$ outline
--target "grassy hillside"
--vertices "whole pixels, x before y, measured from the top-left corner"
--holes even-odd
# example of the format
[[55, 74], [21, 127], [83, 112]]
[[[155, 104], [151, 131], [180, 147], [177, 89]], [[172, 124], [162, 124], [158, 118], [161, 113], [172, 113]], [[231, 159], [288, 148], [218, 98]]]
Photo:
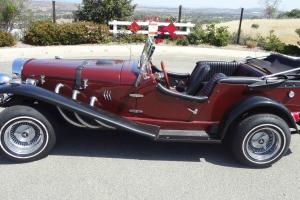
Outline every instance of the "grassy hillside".
[[[254, 37], [259, 34], [263, 36], [267, 36], [268, 35], [270, 30], [274, 30], [276, 35], [284, 42], [288, 44], [296, 44], [300, 40], [298, 36], [295, 32], [296, 29], [300, 28], [300, 19], [256, 19], [254, 20], [245, 20], [243, 21], [242, 30], [243, 34], [248, 35]], [[224, 26], [228, 26], [230, 31], [233, 33], [233, 32], [237, 32], [239, 23], [239, 21], [231, 21], [229, 22], [221, 23], [220, 25]], [[257, 29], [251, 28], [252, 24], [258, 24], [259, 28]]]

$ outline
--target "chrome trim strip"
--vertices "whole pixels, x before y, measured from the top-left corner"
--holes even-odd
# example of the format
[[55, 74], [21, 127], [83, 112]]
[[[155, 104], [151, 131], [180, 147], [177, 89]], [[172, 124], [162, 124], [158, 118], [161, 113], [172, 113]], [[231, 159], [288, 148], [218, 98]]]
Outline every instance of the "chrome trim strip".
[[107, 101], [112, 101], [112, 99], [111, 92], [112, 94], [111, 90], [106, 90], [108, 89], [104, 90], [103, 94], [103, 98]]
[[137, 98], [143, 98], [145, 96], [142, 94], [129, 94], [130, 97]]
[[132, 113], [139, 114], [143, 113], [143, 110], [130, 109], [129, 112]]

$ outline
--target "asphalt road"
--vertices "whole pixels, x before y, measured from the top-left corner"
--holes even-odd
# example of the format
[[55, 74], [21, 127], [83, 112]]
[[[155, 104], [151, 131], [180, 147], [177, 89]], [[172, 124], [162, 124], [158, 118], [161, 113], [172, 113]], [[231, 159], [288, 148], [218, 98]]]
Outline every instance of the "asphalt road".
[[[210, 199], [215, 200], [222, 199], [251, 199], [294, 200], [299, 199], [300, 193], [300, 135], [293, 135], [289, 154], [270, 168], [264, 169], [252, 169], [239, 165], [222, 145], [209, 144], [155, 143], [147, 139], [132, 135], [125, 132], [89, 132], [72, 128], [63, 128], [59, 134], [58, 143], [51, 155], [39, 161], [23, 164], [9, 163], [0, 153], [0, 199], [35, 199], [39, 200], [48, 199], [149, 199], [168, 199], [172, 200], [177, 199]], [[195, 64], [202, 57], [192, 58], [176, 56], [164, 58], [169, 69], [181, 72], [185, 71], [190, 72]], [[10, 72], [9, 67], [10, 63], [0, 63], [0, 71]], [[207, 59], [226, 59], [220, 57]], [[156, 57], [157, 63], [162, 58]]]

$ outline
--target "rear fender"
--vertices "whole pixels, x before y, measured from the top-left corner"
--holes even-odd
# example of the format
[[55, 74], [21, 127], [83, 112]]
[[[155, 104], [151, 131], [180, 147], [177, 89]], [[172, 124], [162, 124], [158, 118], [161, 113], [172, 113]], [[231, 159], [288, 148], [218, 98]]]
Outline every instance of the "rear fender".
[[220, 126], [219, 125], [219, 130], [220, 138], [223, 140], [229, 130], [230, 126], [237, 122], [237, 120], [238, 120], [248, 113], [256, 113], [267, 112], [272, 113], [278, 115], [286, 121], [290, 128], [294, 128], [298, 133], [298, 129], [296, 124], [289, 110], [284, 105], [280, 103], [265, 97], [259, 96], [254, 96], [243, 100], [235, 105], [230, 110], [225, 116]]

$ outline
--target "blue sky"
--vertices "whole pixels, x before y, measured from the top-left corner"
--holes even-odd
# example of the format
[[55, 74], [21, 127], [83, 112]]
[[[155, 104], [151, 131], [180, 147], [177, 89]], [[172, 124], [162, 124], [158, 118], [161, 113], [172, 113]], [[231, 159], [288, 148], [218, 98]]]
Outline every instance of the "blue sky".
[[[161, 6], [176, 7], [181, 4], [186, 7], [199, 8], [215, 7], [216, 8], [237, 8], [244, 7], [246, 8], [261, 7], [261, 2], [264, 0], [210, 0], [212, 1], [206, 0], [134, 0], [134, 2], [140, 5], [151, 6]], [[300, 0], [282, 0], [280, 7], [281, 10], [289, 10], [295, 8], [300, 8]], [[58, 0], [57, 1], [75, 2], [77, 3], [82, 1], [80, 0]]]

